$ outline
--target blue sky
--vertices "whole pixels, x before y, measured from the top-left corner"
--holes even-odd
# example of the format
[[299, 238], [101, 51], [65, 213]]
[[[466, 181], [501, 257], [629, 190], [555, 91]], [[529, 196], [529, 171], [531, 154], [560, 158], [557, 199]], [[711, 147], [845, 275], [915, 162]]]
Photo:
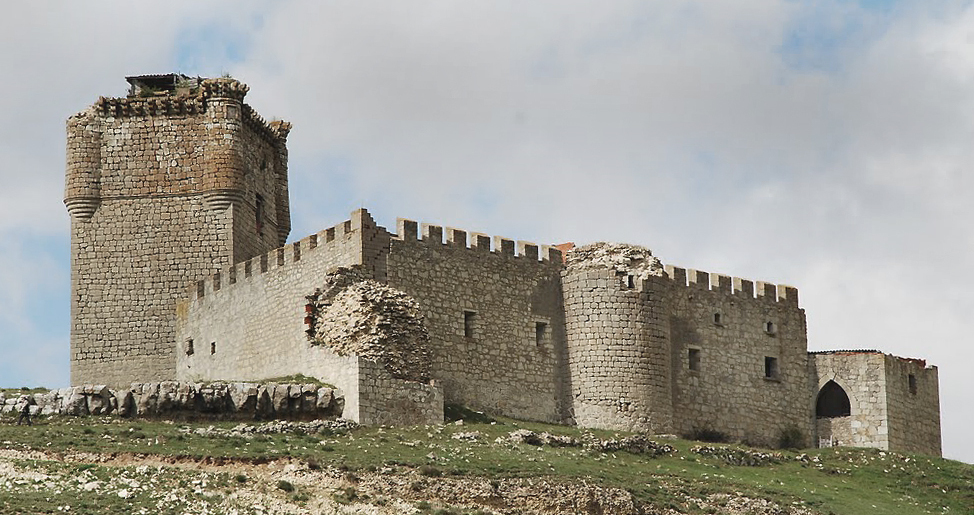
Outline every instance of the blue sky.
[[364, 205], [388, 228], [401, 216], [542, 243], [614, 240], [647, 245], [666, 263], [798, 286], [809, 320], [809, 348], [878, 348], [898, 355], [924, 357], [940, 368], [945, 455], [974, 463], [974, 445], [965, 437], [974, 420], [969, 395], [974, 379], [967, 371], [974, 361], [965, 320], [974, 309], [974, 292], [965, 276], [974, 255], [974, 235], [967, 226], [974, 215], [974, 9], [969, 1], [696, 1], [422, 2], [196, 2], [173, 0], [160, 6], [108, 0], [85, 3], [38, 1], [10, 9], [0, 23], [0, 66], [11, 74], [0, 86], [0, 174], [0, 353], [0, 384], [63, 386], [68, 382], [68, 217], [63, 207], [64, 119], [104, 96], [124, 95], [126, 75], [175, 71], [208, 77], [229, 73], [252, 86], [247, 101], [266, 117], [290, 120], [292, 240], [316, 232]]

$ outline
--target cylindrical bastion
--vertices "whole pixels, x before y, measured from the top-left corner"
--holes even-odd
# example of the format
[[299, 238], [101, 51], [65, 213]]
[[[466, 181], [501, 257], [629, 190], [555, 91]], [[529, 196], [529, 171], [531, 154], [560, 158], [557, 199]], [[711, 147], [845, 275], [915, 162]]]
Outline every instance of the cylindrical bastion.
[[669, 331], [662, 307], [667, 286], [659, 260], [652, 256], [648, 249], [627, 245], [597, 243], [569, 251], [563, 277], [569, 369], [571, 374], [573, 415], [577, 425], [585, 427], [668, 433], [672, 431], [672, 408]]

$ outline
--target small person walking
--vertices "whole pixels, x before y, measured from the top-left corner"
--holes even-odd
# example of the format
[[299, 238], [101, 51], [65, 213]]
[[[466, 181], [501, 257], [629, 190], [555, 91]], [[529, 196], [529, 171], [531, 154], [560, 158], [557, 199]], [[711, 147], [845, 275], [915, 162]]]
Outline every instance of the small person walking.
[[32, 426], [32, 422], [30, 416], [30, 404], [29, 400], [26, 396], [22, 396], [21, 401], [23, 403], [23, 407], [20, 412], [20, 416], [18, 419], [17, 425], [21, 425], [24, 421], [28, 426]]

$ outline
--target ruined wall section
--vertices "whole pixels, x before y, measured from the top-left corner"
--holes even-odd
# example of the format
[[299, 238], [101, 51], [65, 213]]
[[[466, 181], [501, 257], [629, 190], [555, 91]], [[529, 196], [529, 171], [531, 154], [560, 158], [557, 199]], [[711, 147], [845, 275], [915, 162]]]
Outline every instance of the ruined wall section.
[[941, 440], [938, 369], [933, 366], [928, 366], [921, 360], [900, 358], [892, 355], [884, 355], [885, 367], [887, 404], [889, 429], [889, 449], [900, 452], [910, 452], [938, 456], [942, 455]]
[[[813, 396], [810, 412], [815, 424], [815, 438], [811, 444], [818, 447], [841, 446], [868, 447], [890, 449], [887, 401], [885, 359], [882, 353], [874, 351], [836, 351], [811, 353], [809, 357], [810, 386]], [[822, 389], [830, 381], [835, 381], [849, 398], [850, 416], [826, 418], [816, 416], [816, 401]]]
[[797, 288], [752, 281], [671, 266], [666, 266], [671, 285], [667, 306], [672, 347], [673, 399], [676, 432], [687, 435], [698, 429], [714, 429], [725, 432], [732, 439], [767, 445], [776, 444], [783, 429], [793, 425], [802, 431], [807, 441], [811, 441], [812, 429], [808, 414], [811, 398], [808, 386], [807, 341], [804, 311], [799, 307]]
[[477, 233], [469, 233], [447, 227], [445, 244], [442, 226], [423, 224], [422, 236], [417, 238], [417, 222], [400, 219], [396, 236], [389, 243], [386, 272], [389, 286], [403, 291], [415, 298], [422, 309], [430, 335], [433, 358], [431, 375], [445, 392], [445, 402], [463, 404], [472, 408], [527, 419], [558, 421], [564, 417], [563, 399], [564, 357], [558, 354], [564, 347], [564, 326], [560, 284], [561, 254], [556, 249], [542, 248], [543, 260], [539, 260], [539, 247], [533, 244], [495, 237], [493, 250], [490, 236]]
[[563, 275], [566, 318], [567, 348], [571, 381], [572, 407], [575, 421], [579, 426], [586, 427], [667, 433], [672, 432], [674, 416], [671, 391], [669, 330], [666, 322], [664, 302], [668, 288], [665, 279], [658, 277], [635, 278], [608, 268], [575, 269], [570, 265]]

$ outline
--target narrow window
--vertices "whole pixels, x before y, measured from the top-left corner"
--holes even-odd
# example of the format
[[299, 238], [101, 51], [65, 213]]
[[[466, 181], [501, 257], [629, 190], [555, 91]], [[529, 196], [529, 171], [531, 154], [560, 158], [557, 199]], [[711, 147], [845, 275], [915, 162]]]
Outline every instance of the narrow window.
[[778, 359], [775, 357], [765, 357], [765, 378], [770, 379], [779, 379], [779, 374]]
[[468, 338], [473, 338], [474, 334], [476, 315], [475, 311], [464, 311], [464, 336]]
[[772, 321], [768, 321], [765, 325], [765, 330], [767, 334], [772, 335], [776, 333], [776, 329], [775, 325]]
[[722, 318], [720, 313], [714, 313], [713, 318], [714, 324], [717, 325], [721, 325], [722, 323]]
[[635, 283], [634, 276], [632, 275], [628, 275], [627, 278], [627, 284], [628, 288], [633, 288], [635, 287]]
[[908, 382], [909, 390], [910, 394], [915, 395], [917, 394], [917, 382], [915, 374], [909, 374], [908, 378]]
[[255, 220], [256, 230], [257, 234], [262, 235], [264, 212], [264, 201], [263, 197], [257, 193], [255, 201]]
[[700, 349], [688, 349], [688, 365], [690, 371], [700, 371]]
[[210, 350], [211, 354], [212, 355], [216, 353], [216, 342], [211, 342], [210, 346]]
[[187, 338], [185, 342], [185, 355], [190, 356], [194, 354], [194, 342], [192, 338]]
[[535, 326], [536, 346], [541, 347], [544, 343], [545, 336], [546, 332], [546, 323], [542, 322], [536, 322]]

